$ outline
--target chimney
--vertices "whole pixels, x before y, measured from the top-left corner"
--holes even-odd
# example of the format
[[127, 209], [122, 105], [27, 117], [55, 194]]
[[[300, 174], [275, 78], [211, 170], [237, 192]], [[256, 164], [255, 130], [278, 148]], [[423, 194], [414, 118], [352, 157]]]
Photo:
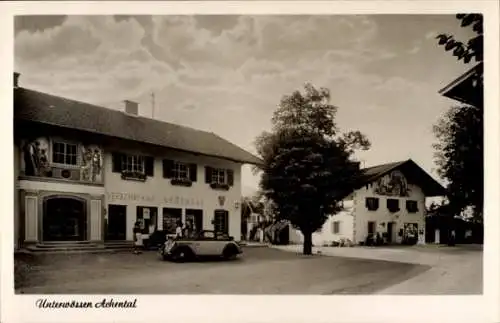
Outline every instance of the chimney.
[[14, 88], [18, 88], [18, 82], [20, 74], [21, 73], [15, 72], [14, 73]]
[[124, 100], [125, 106], [125, 111], [126, 113], [134, 115], [138, 115], [138, 103], [132, 101], [126, 100]]

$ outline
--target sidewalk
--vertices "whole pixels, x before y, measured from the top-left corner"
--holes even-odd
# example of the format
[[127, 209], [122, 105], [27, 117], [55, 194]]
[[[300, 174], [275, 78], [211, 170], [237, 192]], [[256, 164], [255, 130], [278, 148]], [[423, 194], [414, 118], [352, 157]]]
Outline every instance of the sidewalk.
[[[482, 248], [475, 246], [468, 246], [444, 247], [428, 245], [427, 246], [399, 247], [353, 247], [349, 248], [329, 247], [314, 247], [313, 252], [328, 256], [368, 259], [427, 265], [433, 267], [425, 272], [401, 283], [378, 292], [380, 294], [482, 294]], [[302, 245], [289, 245], [287, 246], [272, 246], [278, 249], [290, 252], [302, 253]]]

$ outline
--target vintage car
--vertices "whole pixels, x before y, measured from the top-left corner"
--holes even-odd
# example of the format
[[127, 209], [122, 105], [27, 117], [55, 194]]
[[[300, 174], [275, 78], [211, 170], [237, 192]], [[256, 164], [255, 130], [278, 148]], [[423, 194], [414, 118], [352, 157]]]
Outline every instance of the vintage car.
[[231, 237], [226, 234], [208, 230], [204, 230], [199, 232], [190, 238], [169, 238], [159, 249], [159, 253], [163, 260], [170, 260], [179, 262], [184, 261], [193, 260], [200, 257], [204, 257], [213, 256], [222, 257], [226, 259], [233, 259], [243, 252], [239, 244]]

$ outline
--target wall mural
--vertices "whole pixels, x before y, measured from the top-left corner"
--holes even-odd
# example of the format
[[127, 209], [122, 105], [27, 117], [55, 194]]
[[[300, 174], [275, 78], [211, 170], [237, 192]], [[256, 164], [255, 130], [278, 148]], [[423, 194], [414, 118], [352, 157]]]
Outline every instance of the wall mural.
[[[48, 138], [44, 137], [38, 137], [40, 138], [26, 140], [22, 142], [22, 159], [24, 162], [24, 176], [32, 176], [49, 177], [58, 176], [56, 171], [54, 173], [50, 157], [50, 142]], [[96, 182], [102, 182], [102, 176], [103, 154], [102, 149], [95, 145], [89, 145], [87, 146], [81, 146], [81, 155], [79, 156], [80, 174], [79, 178], [83, 181]], [[56, 168], [62, 168], [65, 166], [59, 166]], [[78, 169], [74, 169], [78, 174]]]
[[24, 163], [24, 171], [26, 176], [50, 176], [50, 171], [49, 159], [48, 155], [49, 147], [48, 139], [44, 137], [39, 137], [41, 138], [26, 140], [22, 146], [22, 150]]
[[389, 174], [382, 177], [377, 181], [374, 191], [377, 194], [381, 195], [394, 196], [398, 196], [402, 197], [409, 196], [410, 191], [406, 179], [403, 174], [399, 171], [394, 171]]
[[81, 146], [81, 180], [86, 181], [97, 182], [101, 181], [102, 167], [102, 152], [100, 148], [94, 145], [88, 146]]

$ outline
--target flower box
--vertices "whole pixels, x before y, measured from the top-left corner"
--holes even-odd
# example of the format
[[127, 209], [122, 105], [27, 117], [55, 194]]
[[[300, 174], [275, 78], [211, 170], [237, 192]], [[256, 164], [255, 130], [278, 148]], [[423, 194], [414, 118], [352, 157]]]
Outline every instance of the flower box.
[[121, 178], [125, 180], [130, 180], [145, 181], [147, 177], [144, 173], [140, 172], [123, 171], [121, 174]]

